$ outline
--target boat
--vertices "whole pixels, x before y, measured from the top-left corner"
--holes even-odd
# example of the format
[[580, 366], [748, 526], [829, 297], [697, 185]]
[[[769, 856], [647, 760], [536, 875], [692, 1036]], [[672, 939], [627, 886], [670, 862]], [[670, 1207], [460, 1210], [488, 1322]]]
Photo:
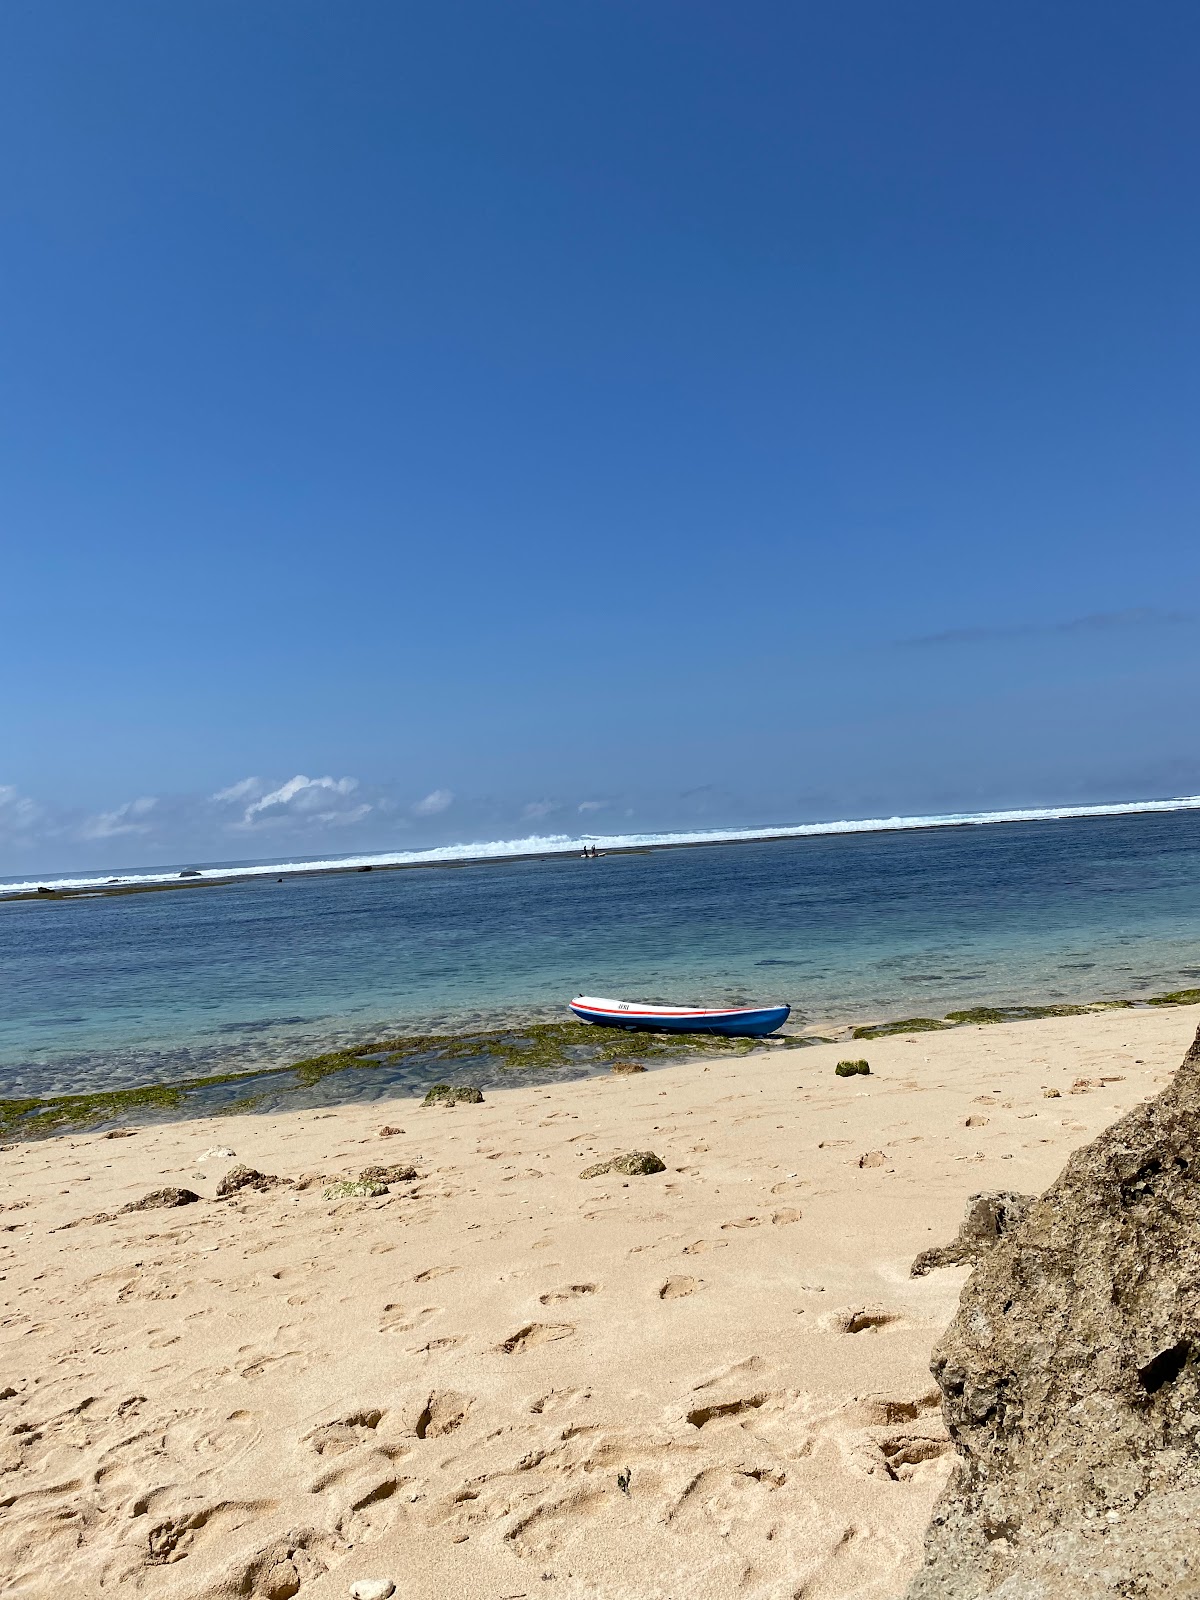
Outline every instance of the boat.
[[790, 1016], [790, 1004], [716, 1009], [679, 1007], [623, 1001], [582, 995], [569, 1002], [569, 1008], [578, 1019], [601, 1026], [654, 1031], [718, 1033], [730, 1036], [765, 1036], [776, 1032]]

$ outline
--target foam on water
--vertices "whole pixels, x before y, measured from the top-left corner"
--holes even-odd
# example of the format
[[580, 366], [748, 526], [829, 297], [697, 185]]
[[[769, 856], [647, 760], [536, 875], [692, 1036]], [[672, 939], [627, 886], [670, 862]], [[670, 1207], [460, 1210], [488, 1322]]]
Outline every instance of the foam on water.
[[[1164, 799], [921, 816], [840, 820], [744, 829], [723, 829], [629, 834], [531, 835], [518, 839], [458, 843], [417, 850], [382, 852], [313, 859], [210, 865], [188, 871], [189, 881], [336, 871], [365, 867], [417, 866], [470, 861], [509, 860], [532, 856], [580, 853], [585, 845], [610, 850], [730, 843], [849, 834], [859, 834], [1200, 810], [1200, 795]], [[32, 892], [41, 886], [69, 889], [103, 888], [112, 878], [111, 872], [84, 876], [48, 876], [24, 880], [0, 878], [0, 895]], [[120, 875], [121, 886], [152, 885], [179, 881], [179, 867]]]

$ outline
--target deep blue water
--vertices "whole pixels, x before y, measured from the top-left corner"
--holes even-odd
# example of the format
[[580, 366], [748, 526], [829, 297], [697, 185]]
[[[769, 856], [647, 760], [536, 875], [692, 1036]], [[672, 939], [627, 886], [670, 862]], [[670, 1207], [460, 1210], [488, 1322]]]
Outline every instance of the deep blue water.
[[178, 1077], [223, 1066], [275, 1063], [391, 1030], [459, 1028], [504, 1017], [555, 1016], [577, 991], [697, 1004], [787, 999], [800, 1022], [929, 1014], [981, 1003], [1130, 998], [1200, 984], [1200, 813], [1179, 812], [909, 833], [845, 835], [616, 855], [586, 863], [575, 858], [311, 877], [106, 898], [0, 904], [0, 1092], [49, 1092]]

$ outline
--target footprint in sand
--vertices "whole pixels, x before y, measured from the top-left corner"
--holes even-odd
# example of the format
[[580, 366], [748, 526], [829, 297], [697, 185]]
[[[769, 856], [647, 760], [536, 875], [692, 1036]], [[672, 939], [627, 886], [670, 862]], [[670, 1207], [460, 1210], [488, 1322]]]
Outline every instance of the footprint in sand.
[[457, 1266], [448, 1265], [429, 1268], [419, 1273], [413, 1277], [412, 1282], [421, 1283], [462, 1270]]
[[418, 1439], [436, 1438], [453, 1432], [465, 1422], [473, 1403], [472, 1397], [450, 1390], [433, 1392], [424, 1404], [415, 1421], [413, 1430]]
[[773, 1212], [771, 1219], [772, 1224], [779, 1225], [794, 1223], [802, 1219], [802, 1211], [796, 1207], [785, 1207]]
[[757, 1216], [749, 1216], [743, 1218], [731, 1220], [721, 1225], [722, 1230], [733, 1229], [746, 1229], [760, 1226], [763, 1220]]
[[389, 1333], [411, 1331], [439, 1312], [443, 1308], [437, 1307], [424, 1307], [415, 1313], [397, 1302], [385, 1305], [379, 1327], [379, 1331]]
[[498, 1353], [519, 1354], [538, 1345], [567, 1338], [574, 1334], [575, 1328], [570, 1324], [545, 1324], [533, 1323], [521, 1328], [497, 1347]]
[[598, 1285], [590, 1283], [569, 1285], [546, 1293], [539, 1297], [540, 1304], [545, 1305], [555, 1304], [593, 1294], [597, 1291]]
[[703, 1287], [703, 1280], [699, 1280], [689, 1276], [672, 1276], [665, 1281], [658, 1291], [658, 1297], [662, 1300], [669, 1300], [689, 1296]]
[[682, 1254], [687, 1255], [698, 1255], [713, 1249], [724, 1248], [728, 1247], [727, 1241], [710, 1242], [705, 1240], [699, 1240], [683, 1248]]
[[767, 1398], [765, 1394], [759, 1393], [747, 1397], [696, 1407], [686, 1413], [686, 1421], [698, 1429], [702, 1428], [712, 1421], [724, 1418], [738, 1416], [757, 1410], [763, 1406]]
[[864, 1332], [873, 1332], [901, 1321], [899, 1314], [876, 1307], [845, 1308], [830, 1314], [824, 1321], [824, 1327], [829, 1331], [842, 1334], [856, 1334]]

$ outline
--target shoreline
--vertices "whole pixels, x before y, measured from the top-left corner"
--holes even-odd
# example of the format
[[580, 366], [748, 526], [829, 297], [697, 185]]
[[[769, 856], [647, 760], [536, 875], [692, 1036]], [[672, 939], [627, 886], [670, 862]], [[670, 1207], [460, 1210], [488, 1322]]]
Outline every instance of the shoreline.
[[[1172, 814], [1200, 811], [1200, 795], [1069, 807], [1018, 808], [988, 812], [829, 821], [761, 829], [695, 830], [643, 835], [590, 835], [546, 841], [542, 848], [522, 850], [523, 841], [437, 846], [418, 852], [365, 852], [339, 861], [255, 863], [221, 867], [172, 870], [172, 876], [130, 873], [125, 881], [96, 874], [63, 875], [42, 885], [30, 880], [7, 890], [0, 883], [0, 904], [95, 898], [187, 888], [220, 887], [256, 880], [318, 877], [380, 871], [468, 867], [565, 860], [578, 857], [585, 843], [600, 847], [603, 856], [648, 854], [663, 850], [780, 842], [871, 834], [941, 831], [989, 826], [1095, 820], [1127, 816]], [[390, 853], [410, 859], [389, 859]]]
[[[928, 1367], [969, 1271], [961, 1266], [910, 1276], [915, 1257], [952, 1239], [973, 1192], [1043, 1192], [1075, 1150], [1170, 1080], [1195, 1030], [1196, 1010], [1144, 1007], [878, 1038], [867, 1043], [871, 1076], [837, 1078], [838, 1044], [685, 1062], [671, 1071], [499, 1090], [453, 1109], [369, 1105], [183, 1121], [124, 1134], [15, 1145], [0, 1154], [0, 1197], [7, 1233], [0, 1304], [18, 1353], [3, 1401], [13, 1505], [0, 1530], [0, 1562], [19, 1591], [150, 1592], [165, 1600], [214, 1600], [230, 1592], [340, 1600], [358, 1579], [388, 1577], [406, 1600], [487, 1600], [545, 1589], [563, 1600], [727, 1600], [732, 1593], [806, 1593], [819, 1600], [893, 1600], [920, 1563], [923, 1531], [954, 1458]], [[626, 1150], [654, 1151], [665, 1170], [644, 1176], [584, 1173]], [[164, 1185], [191, 1192], [187, 1205], [142, 1204]], [[370, 1194], [338, 1188], [374, 1169]], [[235, 1165], [262, 1175], [228, 1188]]]
[[[832, 1025], [812, 1024], [764, 1039], [599, 1028], [576, 1022], [504, 1022], [487, 1029], [438, 1034], [401, 1033], [283, 1063], [62, 1094], [0, 1096], [0, 1139], [26, 1141], [106, 1128], [174, 1122], [205, 1115], [280, 1114], [292, 1108], [287, 1104], [351, 1072], [369, 1072], [373, 1101], [411, 1101], [437, 1081], [489, 1089], [586, 1080], [619, 1059], [651, 1069], [674, 1067], [701, 1056], [729, 1061], [756, 1049], [788, 1052], [830, 1045], [855, 1046], [890, 1038], [919, 1039], [972, 1028], [1118, 1012], [1124, 1014], [1200, 1005], [1200, 987], [1148, 997], [1043, 1005], [974, 1006], [945, 1014]], [[364, 1097], [348, 1094], [319, 1102], [325, 1107], [360, 1104]], [[223, 1094], [240, 1088], [259, 1090], [251, 1095]]]

